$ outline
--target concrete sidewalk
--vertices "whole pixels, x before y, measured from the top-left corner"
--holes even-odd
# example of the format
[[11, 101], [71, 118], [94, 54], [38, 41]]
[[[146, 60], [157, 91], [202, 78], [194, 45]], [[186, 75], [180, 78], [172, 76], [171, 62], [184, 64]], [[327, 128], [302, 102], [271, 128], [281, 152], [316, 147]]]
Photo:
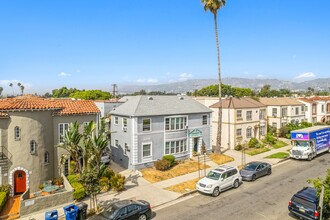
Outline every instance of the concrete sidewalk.
[[[184, 182], [198, 178], [198, 171], [163, 181], [155, 183], [151, 183], [144, 179], [139, 171], [124, 170], [124, 171], [119, 172], [126, 177], [126, 181], [125, 186], [126, 190], [118, 193], [111, 193], [111, 192], [100, 194], [98, 197], [99, 203], [101, 204], [106, 201], [113, 201], [127, 199], [141, 200], [145, 200], [149, 202], [153, 208], [153, 209], [162, 205], [170, 202], [179, 198], [183, 196], [182, 194], [169, 191], [164, 189], [164, 188]], [[246, 155], [245, 157], [246, 163], [253, 161], [264, 161], [274, 165], [282, 161], [283, 160], [277, 159], [272, 159], [264, 158], [272, 154], [280, 152], [287, 152], [287, 150], [291, 148], [291, 146], [287, 146], [277, 149], [273, 149], [269, 151], [256, 155], [252, 156]], [[47, 209], [30, 215], [22, 218], [27, 220], [30, 219], [44, 219], [45, 212], [57, 209], [60, 215], [64, 216], [63, 208], [66, 204], [61, 207]], [[223, 154], [225, 154], [234, 158], [234, 161], [227, 163], [227, 165], [236, 166], [236, 167], [241, 165], [242, 157], [242, 153], [234, 150], [228, 150]], [[220, 166], [210, 161], [206, 163], [212, 167], [206, 170], [208, 171], [218, 166]], [[85, 199], [83, 202], [89, 204], [89, 199]]]

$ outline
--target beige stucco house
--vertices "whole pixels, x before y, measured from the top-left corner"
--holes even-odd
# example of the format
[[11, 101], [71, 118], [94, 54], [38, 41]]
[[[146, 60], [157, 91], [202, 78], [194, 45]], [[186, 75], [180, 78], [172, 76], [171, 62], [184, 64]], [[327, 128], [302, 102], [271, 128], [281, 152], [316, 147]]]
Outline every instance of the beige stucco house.
[[60, 175], [59, 170], [59, 161], [62, 154], [67, 154], [66, 150], [56, 147], [61, 141], [65, 132], [68, 128], [69, 123], [76, 121], [82, 125], [91, 121], [98, 122], [99, 114], [99, 110], [96, 106], [93, 101], [85, 100], [57, 99], [46, 99], [34, 96], [21, 96], [19, 97], [0, 99], [0, 184], [9, 183], [12, 187], [11, 195], [25, 192], [29, 188], [31, 193], [39, 190], [39, 185]]
[[322, 96], [324, 97], [318, 96], [313, 97], [299, 98], [298, 101], [305, 105], [305, 117], [307, 121], [314, 124], [314, 123], [321, 122], [326, 122], [330, 121], [330, 97], [328, 96]]
[[305, 108], [304, 104], [291, 97], [280, 97], [268, 98], [262, 97], [258, 100], [262, 103], [267, 106], [267, 116], [268, 124], [271, 126], [275, 127], [277, 130], [289, 123], [299, 123], [305, 121]]
[[[265, 105], [251, 98], [247, 97], [240, 98], [230, 98], [222, 99], [222, 126], [221, 147], [233, 149], [236, 145], [245, 143], [249, 141], [252, 137], [259, 139], [263, 139], [267, 132], [266, 109]], [[212, 119], [212, 145], [215, 147], [216, 143], [218, 124], [218, 118], [219, 102], [217, 102], [209, 107], [213, 110]]]

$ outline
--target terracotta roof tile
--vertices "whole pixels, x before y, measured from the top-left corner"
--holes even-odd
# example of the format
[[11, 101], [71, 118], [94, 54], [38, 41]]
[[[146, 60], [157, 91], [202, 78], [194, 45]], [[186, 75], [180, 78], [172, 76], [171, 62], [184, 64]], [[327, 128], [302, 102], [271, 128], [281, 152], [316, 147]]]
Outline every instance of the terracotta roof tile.
[[0, 111], [29, 110], [54, 110], [56, 115], [63, 115], [84, 114], [92, 114], [99, 113], [99, 110], [93, 101], [89, 100], [82, 100], [60, 99], [47, 99], [35, 96], [30, 95], [21, 96], [12, 98], [0, 99]]

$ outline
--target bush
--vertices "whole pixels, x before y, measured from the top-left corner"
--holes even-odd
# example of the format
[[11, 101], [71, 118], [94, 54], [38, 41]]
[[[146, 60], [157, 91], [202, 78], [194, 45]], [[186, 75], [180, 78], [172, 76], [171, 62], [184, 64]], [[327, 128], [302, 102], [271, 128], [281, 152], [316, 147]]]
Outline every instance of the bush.
[[241, 144], [236, 145], [234, 148], [237, 152], [238, 151], [242, 150], [242, 148], [243, 148]]
[[282, 137], [287, 137], [287, 133], [288, 134], [290, 135], [290, 131], [288, 127], [289, 126], [284, 126], [280, 128], [279, 131], [279, 136]]
[[70, 170], [69, 168], [70, 174], [74, 174], [77, 168], [77, 163], [74, 161], [70, 161]]
[[111, 168], [107, 167], [103, 173], [102, 177], [105, 177], [109, 179], [110, 180], [115, 174], [115, 173]]
[[83, 199], [86, 195], [85, 190], [82, 184], [76, 181], [77, 182], [72, 182], [71, 185], [74, 189], [73, 197], [74, 199], [79, 201], [79, 200]]
[[59, 185], [57, 186], [63, 185], [64, 179], [63, 181], [63, 177], [59, 177], [52, 180], [52, 182], [53, 185]]
[[164, 171], [169, 169], [171, 166], [170, 167], [170, 162], [167, 160], [162, 159], [162, 160], [155, 161], [154, 164], [155, 168], [158, 170]]
[[175, 157], [172, 155], [165, 155], [165, 157], [164, 155], [162, 159], [165, 160], [167, 160], [170, 164], [171, 167], [175, 165]]
[[8, 196], [10, 192], [11, 186], [9, 184], [5, 184], [1, 186], [0, 187], [0, 192], [6, 192], [7, 197]]
[[248, 143], [248, 146], [252, 148], [255, 148], [259, 143], [259, 141], [255, 138], [251, 138]]
[[70, 183], [77, 182], [78, 182], [80, 177], [80, 175], [76, 174], [78, 175], [74, 174], [71, 174], [73, 175], [68, 175], [67, 178], [70, 184], [73, 185]]
[[119, 174], [115, 174], [110, 180], [110, 184], [113, 190], [118, 191], [120, 191], [124, 189], [125, 180], [125, 176], [123, 176]]
[[0, 192], [0, 211], [1, 211], [6, 202], [7, 196], [6, 192]]
[[278, 140], [270, 133], [267, 133], [266, 137], [265, 138], [265, 142], [269, 144], [276, 144], [274, 143]]
[[102, 192], [105, 192], [109, 190], [110, 186], [110, 182], [108, 178], [106, 177], [101, 177], [99, 181], [99, 185]]

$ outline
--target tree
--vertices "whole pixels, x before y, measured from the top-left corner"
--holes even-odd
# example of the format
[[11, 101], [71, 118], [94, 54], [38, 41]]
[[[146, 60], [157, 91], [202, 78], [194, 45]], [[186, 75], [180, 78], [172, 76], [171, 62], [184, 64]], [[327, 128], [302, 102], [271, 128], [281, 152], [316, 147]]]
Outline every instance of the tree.
[[0, 87], [0, 98], [2, 96], [3, 88], [4, 87]]
[[222, 114], [221, 93], [221, 86], [222, 82], [221, 77], [220, 53], [219, 42], [218, 37], [217, 16], [217, 12], [226, 4], [226, 0], [201, 0], [202, 3], [205, 11], [209, 11], [213, 14], [214, 18], [214, 24], [216, 40], [217, 57], [218, 65], [218, 83], [219, 95], [218, 93], [219, 100], [218, 121], [217, 139], [215, 152], [217, 153], [221, 153], [221, 142], [222, 122]]
[[13, 83], [11, 83], [8, 85], [12, 88], [13, 94], [14, 95]]

